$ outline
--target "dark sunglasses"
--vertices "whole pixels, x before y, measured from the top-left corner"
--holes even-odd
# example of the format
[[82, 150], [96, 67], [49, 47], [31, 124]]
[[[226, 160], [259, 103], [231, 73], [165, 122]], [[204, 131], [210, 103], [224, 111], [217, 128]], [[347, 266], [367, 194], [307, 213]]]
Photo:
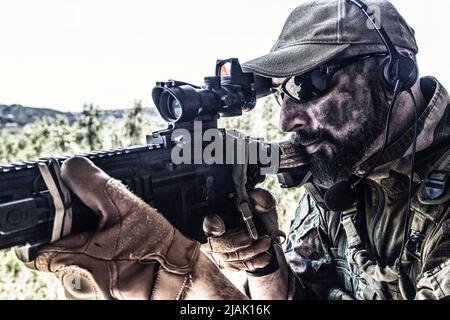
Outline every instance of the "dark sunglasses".
[[281, 105], [285, 95], [297, 103], [303, 103], [311, 101], [323, 95], [328, 92], [331, 86], [331, 81], [336, 72], [350, 65], [373, 57], [386, 56], [387, 52], [378, 52], [376, 53], [365, 54], [341, 59], [336, 59], [321, 65], [318, 67], [304, 74], [286, 79], [281, 86], [281, 88], [275, 89], [274, 93], [278, 103]]

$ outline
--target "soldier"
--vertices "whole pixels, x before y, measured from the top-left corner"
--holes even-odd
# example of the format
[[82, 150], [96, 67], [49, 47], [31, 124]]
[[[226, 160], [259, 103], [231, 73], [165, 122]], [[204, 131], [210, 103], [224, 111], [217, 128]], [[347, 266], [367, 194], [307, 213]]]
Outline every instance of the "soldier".
[[[245, 64], [246, 70], [279, 86], [283, 100], [281, 107], [281, 129], [294, 134], [294, 142], [306, 148], [311, 158], [312, 181], [307, 184], [283, 251], [280, 244], [275, 201], [267, 191], [255, 190], [250, 194], [256, 217], [263, 223], [267, 235], [255, 241], [243, 230], [223, 230], [222, 220], [215, 216], [208, 217], [204, 227], [213, 235], [203, 247], [182, 235], [154, 210], [83, 158], [73, 158], [65, 163], [62, 170], [62, 179], [87, 205], [101, 214], [102, 222], [98, 232], [71, 236], [46, 248], [28, 267], [55, 273], [61, 280], [69, 298], [133, 299], [228, 299], [444, 299], [450, 297], [450, 150], [450, 99], [442, 85], [433, 77], [418, 79], [415, 58], [418, 50], [413, 31], [388, 0], [366, 1], [367, 8], [359, 1], [332, 1], [318, 0], [296, 8], [289, 17], [271, 53]], [[218, 271], [216, 266], [234, 271], [254, 271], [273, 263], [275, 258], [279, 266], [276, 272], [268, 275], [253, 274], [248, 276], [245, 296]], [[379, 15], [373, 26], [362, 13], [372, 7]], [[74, 286], [74, 275], [78, 275], [81, 282]], [[376, 32], [380, 25], [386, 30], [386, 34]], [[277, 257], [267, 253], [272, 245]], [[390, 40], [396, 48], [389, 48]]]

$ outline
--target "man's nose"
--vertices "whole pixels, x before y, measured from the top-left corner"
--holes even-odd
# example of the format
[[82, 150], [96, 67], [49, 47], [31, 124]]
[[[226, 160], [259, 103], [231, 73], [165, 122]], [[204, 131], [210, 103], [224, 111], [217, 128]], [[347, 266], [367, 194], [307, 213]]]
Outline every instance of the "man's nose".
[[285, 99], [282, 105], [280, 115], [280, 125], [281, 129], [285, 132], [294, 132], [305, 127], [309, 125], [310, 121], [310, 118], [305, 110], [302, 105], [295, 102], [289, 99]]

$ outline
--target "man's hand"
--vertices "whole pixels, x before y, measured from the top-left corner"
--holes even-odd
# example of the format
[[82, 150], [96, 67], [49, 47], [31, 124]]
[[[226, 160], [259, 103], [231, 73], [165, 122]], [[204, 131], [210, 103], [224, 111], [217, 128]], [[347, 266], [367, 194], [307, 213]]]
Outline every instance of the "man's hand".
[[250, 271], [250, 275], [256, 269], [265, 268], [271, 259], [269, 251], [272, 247], [272, 252], [276, 257], [279, 268], [275, 272], [262, 276], [248, 276], [248, 295], [251, 299], [262, 300], [277, 300], [292, 299], [294, 294], [295, 282], [293, 274], [288, 265], [280, 244], [285, 240], [285, 234], [279, 230], [278, 217], [275, 198], [268, 192], [261, 189], [256, 189], [248, 194], [254, 208], [253, 213], [255, 219], [261, 224], [266, 234], [261, 236], [256, 241], [251, 238], [247, 230], [243, 229], [226, 232], [223, 221], [216, 214], [206, 218], [204, 224], [204, 231], [212, 236], [208, 238], [208, 243], [201, 246], [203, 250], [219, 267], [233, 271]]
[[278, 221], [278, 217], [275, 198], [268, 192], [261, 189], [257, 189], [249, 193], [250, 199], [254, 207], [254, 218], [262, 225], [264, 233], [257, 240], [253, 240], [246, 229], [242, 228], [226, 231], [223, 221], [218, 215], [212, 215], [205, 218], [204, 225], [204, 232], [213, 236], [208, 238], [208, 242], [202, 246], [202, 251], [206, 253], [216, 264], [219, 268], [223, 268], [232, 271], [246, 271], [253, 272], [257, 269], [265, 268], [269, 263], [271, 258], [269, 251], [274, 243], [279, 244], [284, 240], [285, 236], [283, 232], [279, 230]]
[[83, 202], [100, 216], [100, 224], [97, 231], [73, 235], [50, 245], [39, 252], [37, 258], [25, 264], [29, 267], [41, 271], [53, 273], [61, 280], [68, 298], [87, 299], [150, 299], [154, 288], [162, 286], [161, 281], [155, 280], [156, 272], [169, 274], [182, 279], [179, 286], [174, 285], [175, 281], [168, 281], [173, 285], [164, 288], [165, 293], [169, 288], [181, 293], [187, 277], [198, 258], [199, 244], [186, 238], [167, 221], [164, 217], [133, 194], [120, 182], [110, 177], [85, 158], [76, 157], [65, 162], [61, 172], [62, 180]]

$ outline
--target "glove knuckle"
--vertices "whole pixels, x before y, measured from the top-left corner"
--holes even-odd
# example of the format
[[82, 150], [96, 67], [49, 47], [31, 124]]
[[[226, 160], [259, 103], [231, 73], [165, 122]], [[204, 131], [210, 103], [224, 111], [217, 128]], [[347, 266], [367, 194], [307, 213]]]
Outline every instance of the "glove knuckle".
[[271, 256], [268, 252], [263, 252], [265, 253], [262, 253], [253, 259], [253, 263], [255, 267], [255, 269], [263, 268], [267, 266], [270, 262]]

